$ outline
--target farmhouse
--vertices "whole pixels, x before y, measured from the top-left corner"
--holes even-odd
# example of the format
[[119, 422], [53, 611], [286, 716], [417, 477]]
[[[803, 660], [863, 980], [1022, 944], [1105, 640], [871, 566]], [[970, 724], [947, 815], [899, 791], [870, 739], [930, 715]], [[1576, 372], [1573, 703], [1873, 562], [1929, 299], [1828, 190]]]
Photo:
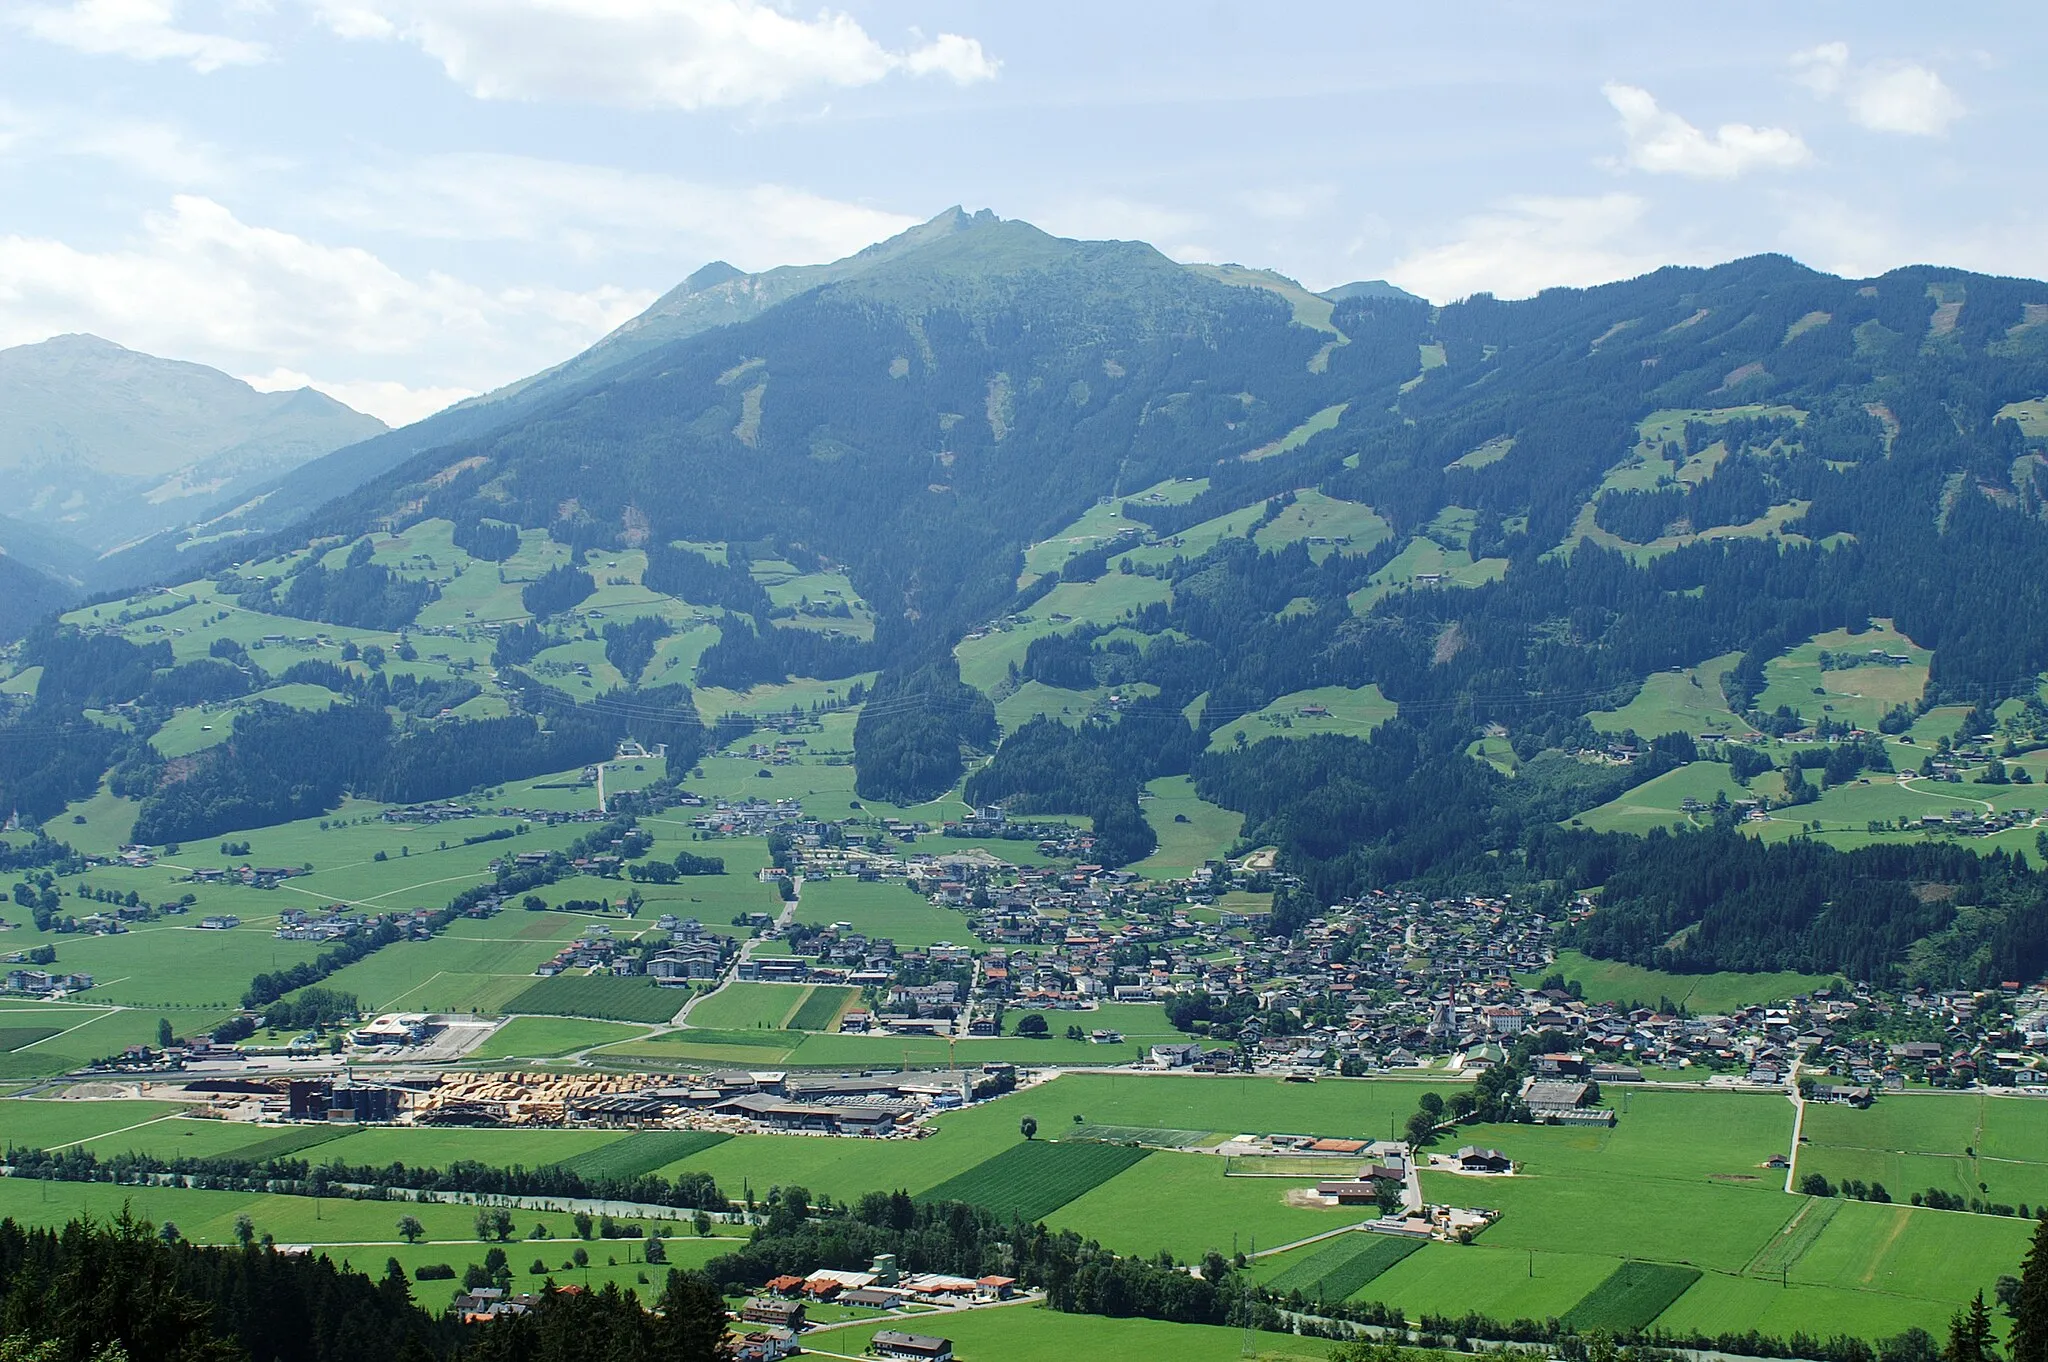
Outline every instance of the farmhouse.
[[871, 1342], [871, 1350], [880, 1356], [908, 1362], [951, 1362], [953, 1355], [952, 1342], [948, 1339], [883, 1329], [875, 1334]]
[[1467, 1172], [1506, 1172], [1511, 1170], [1512, 1164], [1509, 1158], [1496, 1149], [1468, 1145], [1460, 1148], [1455, 1157], [1459, 1170]]

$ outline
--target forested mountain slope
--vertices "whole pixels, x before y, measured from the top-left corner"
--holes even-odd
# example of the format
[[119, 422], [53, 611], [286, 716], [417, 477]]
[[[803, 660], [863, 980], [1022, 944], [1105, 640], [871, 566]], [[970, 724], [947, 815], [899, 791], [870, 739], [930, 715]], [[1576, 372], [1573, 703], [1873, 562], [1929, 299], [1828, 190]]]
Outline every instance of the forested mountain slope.
[[[1273, 275], [1178, 266], [1143, 244], [1068, 242], [986, 215], [953, 215], [849, 271], [712, 329], [663, 341], [568, 386], [534, 385], [487, 427], [473, 406], [451, 432], [190, 596], [338, 628], [481, 633], [514, 694], [593, 751], [648, 714], [673, 735], [698, 725], [690, 690], [814, 678], [864, 686], [855, 747], [862, 796], [906, 803], [958, 788], [967, 800], [1094, 816], [1100, 856], [1129, 861], [1152, 846], [1146, 784], [1174, 776], [1245, 817], [1245, 845], [1274, 845], [1308, 901], [1394, 880], [1477, 883], [1557, 896], [1612, 886], [1579, 935], [1585, 948], [1685, 970], [1759, 966], [1980, 977], [2048, 965], [2048, 918], [2010, 783], [2047, 736], [2048, 598], [2041, 587], [2048, 285], [1921, 267], [1849, 282], [1770, 256], [1507, 303], [1483, 296], [1440, 308], [1375, 288], [1312, 296]], [[1868, 835], [1763, 854], [1737, 828], [1781, 841], [1812, 800], [1831, 811], [1877, 772], [1992, 775], [2009, 782], [1980, 801], [1997, 828], [1922, 830], [1868, 787]], [[0, 771], [10, 793], [40, 780], [39, 810], [60, 807], [112, 765], [169, 820], [189, 777], [99, 729], [74, 770]], [[27, 721], [77, 728], [94, 669], [58, 630], [30, 646], [47, 668]], [[332, 789], [388, 790], [416, 761], [448, 719], [401, 715], [364, 770], [333, 773]], [[313, 750], [318, 734], [272, 743], [256, 723], [201, 766], [207, 779], [262, 804], [263, 775], [236, 753]], [[560, 694], [554, 677], [598, 637], [616, 695], [667, 687], [648, 704]], [[126, 703], [176, 710], [183, 657], [123, 661]], [[683, 328], [717, 312], [688, 300], [738, 283], [717, 271], [668, 300]], [[1949, 850], [1988, 829], [2001, 853], [1965, 875]], [[506, 772], [548, 759], [527, 721]], [[1873, 856], [1841, 847], [1930, 836], [1941, 844]], [[1663, 894], [1667, 872], [1728, 888], [1710, 896]], [[1621, 836], [1690, 820], [1700, 836]], [[1900, 910], [1851, 910], [1845, 892]]]

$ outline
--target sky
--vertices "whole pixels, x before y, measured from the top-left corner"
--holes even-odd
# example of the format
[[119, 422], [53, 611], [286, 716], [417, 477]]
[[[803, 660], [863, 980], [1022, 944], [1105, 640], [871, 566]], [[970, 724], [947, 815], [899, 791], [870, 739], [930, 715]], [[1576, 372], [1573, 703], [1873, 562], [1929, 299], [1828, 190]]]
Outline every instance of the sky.
[[86, 331], [142, 351], [214, 365], [268, 390], [311, 385], [397, 424], [573, 355], [712, 258], [750, 270], [836, 258], [959, 203], [1074, 237], [1144, 239], [1176, 259], [1270, 267], [1318, 289], [1380, 277], [1441, 302], [1488, 290], [1505, 298], [1770, 251], [1855, 277], [1915, 262], [2048, 277], [2048, 189], [2039, 136], [2048, 123], [2048, 10], [2032, 3], [1572, 3], [1241, 3], [720, 0], [0, 0], [0, 347]]

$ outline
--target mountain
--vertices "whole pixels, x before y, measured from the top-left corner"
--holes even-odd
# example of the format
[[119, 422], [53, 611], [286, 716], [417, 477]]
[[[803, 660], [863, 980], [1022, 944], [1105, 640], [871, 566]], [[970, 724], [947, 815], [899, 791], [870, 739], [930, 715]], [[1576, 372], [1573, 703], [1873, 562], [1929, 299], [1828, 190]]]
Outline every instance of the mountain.
[[196, 508], [238, 493], [338, 447], [385, 429], [381, 422], [310, 389], [266, 394], [207, 366], [148, 356], [90, 335], [69, 335], [0, 351], [0, 463], [16, 492], [12, 514], [97, 553], [187, 522]]
[[[1070, 241], [988, 214], [962, 215], [755, 310], [746, 276], [703, 271], [599, 365], [371, 441], [386, 469], [187, 589], [251, 613], [399, 636], [420, 626], [497, 668], [489, 689], [513, 716], [470, 720], [452, 712], [484, 683], [430, 668], [400, 703], [403, 730], [344, 740], [288, 722], [174, 778], [148, 748], [81, 717], [85, 705], [153, 715], [227, 680], [89, 635], [39, 633], [23, 654], [46, 668], [26, 722], [70, 726], [99, 756], [58, 769], [0, 742], [0, 796], [47, 817], [115, 766], [163, 840], [274, 816], [265, 788], [319, 801], [347, 789], [428, 798], [589, 758], [620, 733], [654, 725], [679, 776], [708, 745], [691, 692], [807, 680], [861, 688], [852, 746], [860, 798], [906, 805], [939, 795], [1092, 819], [1100, 860], [1131, 862], [1158, 840], [1148, 804], [1167, 780], [1243, 818], [1243, 847], [1274, 846], [1290, 879], [1275, 921], [1369, 885], [1414, 883], [1533, 895], [1565, 912], [1582, 889], [1606, 891], [1575, 943], [1609, 957], [1676, 970], [1783, 968], [1959, 982], [2033, 977], [2048, 966], [2048, 882], [2016, 855], [2034, 834], [1988, 795], [1969, 819], [1888, 773], [2011, 784], [2048, 745], [2048, 593], [2030, 567], [2048, 556], [2048, 285], [1925, 266], [1846, 281], [1771, 255], [1506, 303], [1484, 295], [1442, 307], [1374, 290], [1322, 298], [1269, 271], [1178, 265], [1144, 243]], [[129, 605], [158, 631], [204, 628], [202, 606]], [[293, 677], [365, 697], [364, 681], [313, 670]], [[245, 655], [242, 686], [281, 679]]]
[[1425, 302], [1422, 298], [1384, 280], [1354, 281], [1322, 292], [1320, 296], [1333, 303], [1342, 302], [1355, 298], [1388, 299], [1417, 302]]
[[468, 439], [513, 422], [663, 344], [754, 317], [774, 305], [823, 284], [853, 277], [962, 229], [973, 219], [958, 207], [841, 260], [822, 265], [781, 267], [749, 275], [722, 261], [703, 266], [641, 313], [566, 362], [453, 406], [406, 427], [361, 439], [281, 476], [215, 500], [189, 520], [99, 565], [91, 580], [102, 588], [150, 580], [174, 573], [189, 551], [229, 539], [246, 540], [285, 530], [333, 498], [340, 497], [423, 451]]

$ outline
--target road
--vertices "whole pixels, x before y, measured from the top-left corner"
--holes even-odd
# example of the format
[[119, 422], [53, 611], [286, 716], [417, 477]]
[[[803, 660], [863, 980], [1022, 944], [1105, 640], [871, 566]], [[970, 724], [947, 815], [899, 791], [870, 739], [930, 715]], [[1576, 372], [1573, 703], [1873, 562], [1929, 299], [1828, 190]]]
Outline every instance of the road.
[[1784, 1190], [1787, 1194], [1794, 1192], [1799, 1150], [1802, 1136], [1805, 1102], [1798, 1085], [1800, 1065], [1796, 1060], [1792, 1066], [1787, 1095], [1795, 1107], [1795, 1121], [1792, 1133]]

